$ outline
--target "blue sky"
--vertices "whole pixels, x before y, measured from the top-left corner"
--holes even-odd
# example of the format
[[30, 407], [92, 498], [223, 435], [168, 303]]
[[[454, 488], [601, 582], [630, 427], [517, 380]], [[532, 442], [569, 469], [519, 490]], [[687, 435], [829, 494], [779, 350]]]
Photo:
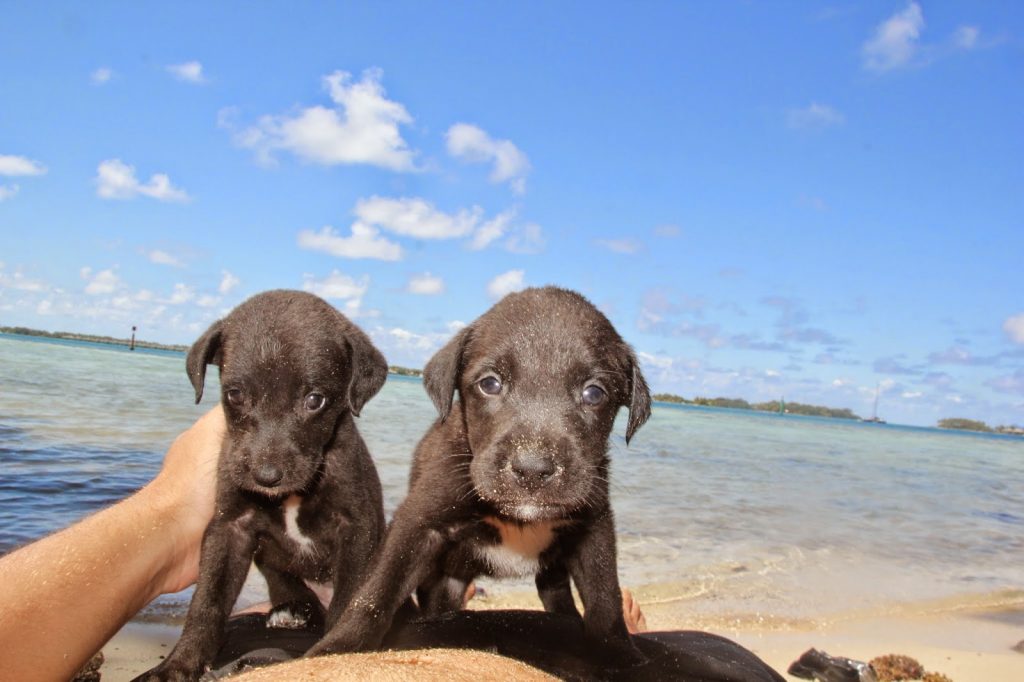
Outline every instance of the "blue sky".
[[392, 363], [419, 367], [461, 325], [475, 318], [506, 291], [553, 283], [579, 290], [602, 308], [637, 350], [655, 391], [828, 404], [867, 415], [880, 385], [880, 415], [894, 422], [929, 425], [948, 415], [1024, 424], [1024, 12], [1018, 3], [421, 3], [19, 3], [3, 3], [0, 44], [0, 324], [125, 336], [135, 323], [142, 338], [185, 344], [245, 297], [269, 288], [303, 288], [323, 295], [368, 331]]

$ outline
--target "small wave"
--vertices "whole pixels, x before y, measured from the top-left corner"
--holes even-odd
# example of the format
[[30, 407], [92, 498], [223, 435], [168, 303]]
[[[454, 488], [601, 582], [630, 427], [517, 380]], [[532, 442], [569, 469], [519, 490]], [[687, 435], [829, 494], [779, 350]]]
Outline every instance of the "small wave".
[[996, 512], [980, 510], [975, 510], [973, 513], [975, 516], [992, 520], [1002, 523], [1014, 525], [1024, 525], [1024, 517], [1008, 512]]

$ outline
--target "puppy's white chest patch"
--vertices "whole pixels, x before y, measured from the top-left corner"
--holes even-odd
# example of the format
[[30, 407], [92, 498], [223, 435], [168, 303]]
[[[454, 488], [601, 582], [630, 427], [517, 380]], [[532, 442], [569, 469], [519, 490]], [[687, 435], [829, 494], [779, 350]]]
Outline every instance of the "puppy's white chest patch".
[[498, 530], [502, 541], [498, 544], [490, 545], [478, 545], [476, 549], [478, 556], [489, 565], [494, 576], [502, 578], [535, 575], [539, 569], [539, 555], [550, 546], [555, 537], [554, 529], [560, 524], [553, 522], [541, 522], [521, 525], [505, 522], [493, 517], [485, 517], [484, 521]]
[[315, 545], [312, 539], [304, 535], [298, 525], [297, 520], [302, 499], [299, 495], [291, 495], [282, 502], [282, 509], [284, 520], [286, 535], [298, 545], [300, 553], [305, 554], [310, 554], [315, 552]]

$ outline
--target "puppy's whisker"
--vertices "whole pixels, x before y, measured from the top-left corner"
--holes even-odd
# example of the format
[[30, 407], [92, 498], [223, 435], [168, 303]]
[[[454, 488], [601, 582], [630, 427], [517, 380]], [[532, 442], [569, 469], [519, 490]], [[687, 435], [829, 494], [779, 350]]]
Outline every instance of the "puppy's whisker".
[[468, 481], [456, 489], [458, 503], [459, 502], [463, 502], [471, 496], [475, 494], [476, 490], [471, 481]]

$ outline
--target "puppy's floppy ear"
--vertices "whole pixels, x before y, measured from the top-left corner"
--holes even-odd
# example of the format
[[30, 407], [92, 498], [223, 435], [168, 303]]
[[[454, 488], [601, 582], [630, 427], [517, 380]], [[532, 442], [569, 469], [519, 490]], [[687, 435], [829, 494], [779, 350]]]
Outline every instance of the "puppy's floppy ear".
[[628, 349], [629, 365], [631, 376], [631, 399], [629, 409], [629, 416], [625, 438], [627, 445], [634, 434], [648, 419], [651, 413], [651, 398], [648, 385], [640, 370], [638, 362], [633, 351]]
[[351, 413], [358, 417], [364, 405], [379, 392], [386, 380], [388, 372], [388, 365], [383, 355], [373, 344], [365, 333], [352, 325], [345, 336], [345, 343], [348, 348], [352, 374], [348, 390], [348, 397]]
[[207, 363], [221, 365], [222, 320], [218, 320], [192, 345], [187, 355], [186, 364], [187, 373], [195, 391], [195, 400], [196, 404], [200, 403], [203, 393]]
[[435, 406], [442, 421], [446, 419], [451, 410], [453, 397], [462, 368], [462, 357], [465, 346], [471, 336], [471, 326], [467, 326], [460, 331], [428, 361], [423, 373], [424, 387]]

